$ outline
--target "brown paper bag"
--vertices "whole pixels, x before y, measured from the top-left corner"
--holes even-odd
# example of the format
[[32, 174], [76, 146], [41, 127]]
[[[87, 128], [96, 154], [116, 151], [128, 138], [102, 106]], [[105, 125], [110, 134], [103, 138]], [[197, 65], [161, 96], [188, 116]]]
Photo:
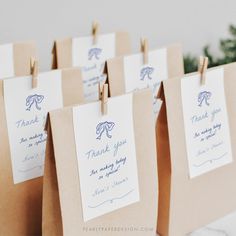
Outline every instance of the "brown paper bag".
[[[72, 67], [74, 66], [72, 60], [72, 38], [66, 38], [68, 39], [56, 40], [54, 43], [52, 51], [52, 68], [63, 68]], [[127, 54], [131, 52], [131, 45], [129, 35], [127, 32], [116, 32], [115, 35], [115, 56], [119, 56]]]
[[[85, 222], [83, 218], [82, 203], [79, 178], [73, 123], [73, 111], [71, 107], [55, 111], [50, 113], [47, 125], [48, 138], [46, 152], [46, 158], [43, 193], [43, 236], [55, 236], [66, 235], [70, 236], [77, 235], [86, 235], [90, 236], [101, 235], [141, 235], [155, 235], [156, 229], [157, 207], [157, 179], [154, 123], [152, 118], [151, 92], [146, 90], [133, 93], [133, 106], [134, 134], [136, 149], [137, 164], [139, 184], [140, 201]], [[109, 104], [108, 106], [108, 115], [109, 113]]]
[[164, 81], [160, 90], [159, 97], [164, 101], [157, 121], [156, 133], [157, 139], [159, 182], [159, 201], [158, 224], [158, 231], [160, 235], [183, 236], [227, 214], [236, 209], [236, 190], [235, 186], [236, 172], [235, 152], [236, 128], [235, 124], [236, 110], [234, 95], [235, 95], [236, 77], [236, 63], [234, 63], [217, 68], [209, 69], [208, 72], [213, 72], [220, 68], [224, 68], [224, 85], [229, 122], [229, 126], [231, 137], [233, 160], [230, 164], [225, 165], [194, 178], [189, 178], [189, 171], [187, 155], [187, 147], [185, 139], [183, 109], [181, 97], [181, 81], [192, 78], [179, 78]]
[[[37, 236], [41, 235], [42, 207], [42, 177], [29, 180], [18, 184], [14, 184], [10, 151], [6, 114], [6, 109], [4, 101], [4, 80], [0, 80], [1, 90], [0, 103], [0, 124], [1, 122], [0, 131], [1, 136], [0, 149], [0, 184], [1, 188], [0, 195], [0, 236]], [[61, 71], [62, 90], [63, 98], [63, 104], [66, 106], [83, 101], [83, 97], [81, 89], [81, 71], [77, 68], [72, 69], [66, 69]], [[11, 78], [8, 80], [15, 80], [15, 78]], [[30, 75], [27, 79], [31, 80]], [[16, 78], [17, 81], [21, 79]]]
[[[0, 45], [0, 49], [2, 53], [0, 56], [0, 60], [8, 60], [8, 69], [3, 75], [1, 71], [0, 73], [0, 78], [29, 75], [31, 73], [30, 68], [30, 58], [32, 57], [36, 58], [36, 47], [34, 42], [20, 42], [22, 43], [18, 43], [10, 44]], [[2, 66], [4, 67], [6, 62], [4, 61], [4, 65], [0, 63], [0, 68], [3, 69]]]
[[[113, 96], [119, 95], [124, 93], [127, 92], [125, 86], [125, 79], [129, 79], [130, 78], [125, 78], [124, 63], [125, 59], [133, 55], [129, 55], [125, 56], [122, 56], [107, 60], [107, 68], [106, 68], [108, 76], [109, 88], [110, 95]], [[174, 44], [167, 47], [166, 48], [166, 56], [167, 62], [166, 60], [167, 68], [167, 78], [173, 78], [171, 77], [181, 76], [184, 74], [183, 63], [182, 47], [178, 44]], [[164, 78], [160, 78], [160, 80], [166, 79]], [[131, 67], [130, 70], [132, 69]]]
[[93, 101], [98, 100], [98, 94], [97, 87], [98, 83], [105, 83], [106, 79], [106, 75], [104, 73], [105, 61], [110, 58], [117, 56], [126, 54], [130, 52], [131, 48], [130, 43], [129, 34], [125, 32], [116, 32], [116, 33], [93, 35], [85, 37], [80, 37], [72, 38], [61, 40], [57, 40], [54, 45], [53, 50], [53, 68], [64, 68], [77, 66], [81, 68], [83, 80], [83, 84], [84, 96], [85, 101]]

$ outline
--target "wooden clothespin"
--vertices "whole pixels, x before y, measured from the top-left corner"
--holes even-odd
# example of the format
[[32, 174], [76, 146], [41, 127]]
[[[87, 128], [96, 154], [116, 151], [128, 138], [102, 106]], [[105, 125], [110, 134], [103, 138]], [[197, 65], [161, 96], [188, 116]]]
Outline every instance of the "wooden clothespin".
[[143, 62], [144, 64], [148, 64], [148, 53], [149, 49], [148, 40], [146, 39], [141, 39], [141, 51], [143, 54]]
[[93, 22], [92, 26], [92, 30], [93, 42], [94, 45], [97, 44], [98, 34], [99, 28], [99, 24], [97, 22]]
[[206, 73], [208, 66], [208, 57], [203, 57], [202, 55], [199, 60], [198, 71], [200, 73], [201, 77], [201, 85], [204, 85], [206, 82]]
[[99, 98], [101, 101], [101, 110], [103, 115], [106, 115], [107, 114], [107, 110], [108, 94], [108, 84], [104, 83], [106, 84], [101, 85], [100, 83], [99, 86]]
[[102, 88], [103, 86], [101, 82], [99, 83], [98, 84], [98, 91], [99, 95], [98, 93], [98, 99], [101, 100], [102, 98]]
[[32, 83], [32, 88], [36, 88], [37, 86], [38, 69], [38, 61], [31, 57], [30, 62], [31, 67]]

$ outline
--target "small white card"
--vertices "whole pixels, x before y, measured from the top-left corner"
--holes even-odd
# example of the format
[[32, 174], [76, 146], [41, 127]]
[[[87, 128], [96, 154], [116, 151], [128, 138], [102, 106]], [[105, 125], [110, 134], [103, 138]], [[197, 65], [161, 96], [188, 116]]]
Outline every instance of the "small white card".
[[98, 100], [98, 83], [101, 82], [101, 83], [105, 82], [106, 78], [103, 74], [105, 63], [106, 60], [114, 57], [116, 53], [116, 39], [115, 32], [111, 34], [99, 35], [97, 40], [97, 44], [93, 46], [93, 40], [92, 36], [84, 37], [74, 38], [72, 42], [72, 60], [73, 66], [78, 66], [82, 67], [82, 71], [84, 90], [84, 94], [86, 101], [91, 101]]
[[224, 84], [224, 70], [222, 69], [217, 69], [207, 72], [206, 77], [206, 85], [200, 85], [200, 75], [196, 75], [190, 76], [181, 80], [182, 101], [183, 109], [184, 125], [187, 150], [187, 155], [189, 167], [189, 172], [190, 178], [198, 176], [225, 165], [231, 163], [233, 160], [231, 146], [231, 142], [227, 110], [225, 97]]
[[40, 74], [38, 76], [38, 83], [37, 88], [32, 89], [32, 77], [21, 77], [6, 79], [4, 81], [4, 95], [6, 116], [11, 157], [14, 183], [20, 183], [43, 175], [44, 167], [44, 162], [46, 142], [46, 135], [44, 128], [47, 112], [54, 109], [61, 108], [63, 105], [61, 81], [61, 71], [58, 70]]
[[11, 77], [15, 76], [14, 75], [14, 60], [13, 49], [13, 45], [11, 44], [3, 44], [5, 45], [0, 45], [0, 79]]
[[108, 114], [103, 116], [101, 113], [101, 104], [98, 102], [80, 106], [73, 109], [73, 118], [78, 164], [82, 203], [84, 222], [139, 201], [139, 190], [134, 132], [132, 98], [132, 93], [118, 97], [108, 99]]
[[143, 65], [143, 55], [141, 53], [124, 57], [124, 68], [125, 86], [126, 92], [132, 92], [136, 90], [145, 88], [149, 87], [152, 91], [153, 95], [153, 107], [155, 115], [159, 112], [161, 103], [159, 99], [156, 98], [159, 88], [161, 81], [162, 81], [168, 78], [167, 57], [167, 48], [155, 50], [148, 53], [148, 65]]

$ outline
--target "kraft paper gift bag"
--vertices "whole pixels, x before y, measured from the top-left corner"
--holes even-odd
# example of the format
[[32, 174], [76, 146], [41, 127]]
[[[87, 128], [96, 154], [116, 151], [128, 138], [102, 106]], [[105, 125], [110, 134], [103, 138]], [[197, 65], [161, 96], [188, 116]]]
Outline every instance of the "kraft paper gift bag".
[[177, 76], [181, 76], [184, 74], [182, 49], [180, 45], [176, 44], [160, 49], [156, 49], [148, 51], [147, 39], [141, 42], [141, 48], [142, 52], [134, 54], [113, 58], [108, 60], [106, 66], [108, 77], [109, 87], [111, 96], [114, 96], [144, 88], [148, 87], [152, 90], [153, 94], [153, 105], [154, 113], [157, 114], [160, 108], [160, 101], [158, 101], [156, 97], [161, 81], [170, 78]]
[[[49, 113], [47, 128], [48, 138], [47, 142], [43, 197], [43, 236], [61, 236], [86, 235], [90, 236], [101, 235], [107, 236], [114, 235], [121, 235], [125, 236], [132, 235], [156, 235], [157, 201], [157, 178], [156, 157], [154, 123], [152, 118], [152, 97], [150, 91], [145, 90], [130, 94], [124, 95], [102, 100], [102, 103], [98, 102], [88, 103], [80, 106], [70, 107], [55, 111]], [[101, 104], [105, 104], [106, 115], [101, 113]]]
[[[0, 184], [1, 188], [0, 195], [0, 236], [41, 236], [42, 209], [42, 178], [44, 167], [44, 160], [46, 141], [46, 134], [44, 131], [44, 121], [49, 110], [60, 108], [64, 105], [69, 105], [81, 102], [83, 99], [81, 88], [81, 71], [77, 68], [72, 69], [56, 70], [39, 74], [32, 79], [32, 76], [17, 77], [0, 80], [0, 132], [1, 136], [0, 149]], [[36, 88], [32, 88], [32, 81], [37, 80]]]
[[106, 78], [103, 74], [104, 70], [105, 61], [110, 58], [127, 54], [131, 52], [131, 45], [129, 35], [127, 32], [117, 32], [105, 34], [98, 34], [97, 26], [93, 26], [93, 34], [90, 36], [80, 37], [76, 37], [60, 40], [56, 40], [54, 44], [53, 51], [53, 68], [64, 68], [78, 66], [82, 68], [83, 80], [84, 95], [86, 101], [90, 101], [97, 100], [98, 98], [97, 86], [99, 82], [105, 82]]
[[20, 43], [14, 43], [4, 44], [0, 45], [0, 79], [5, 78], [17, 76], [21, 76], [28, 75], [31, 73], [30, 68], [30, 58], [32, 57], [36, 58], [36, 47], [34, 42], [24, 42]]
[[156, 128], [158, 157], [159, 182], [160, 186], [159, 191], [159, 206], [158, 231], [161, 235], [182, 236], [217, 219], [227, 214], [236, 209], [236, 190], [235, 186], [236, 172], [235, 152], [236, 130], [235, 122], [236, 114], [235, 89], [236, 82], [236, 63], [210, 69], [203, 73], [195, 73], [174, 79], [164, 81], [159, 94], [163, 102], [159, 115]]

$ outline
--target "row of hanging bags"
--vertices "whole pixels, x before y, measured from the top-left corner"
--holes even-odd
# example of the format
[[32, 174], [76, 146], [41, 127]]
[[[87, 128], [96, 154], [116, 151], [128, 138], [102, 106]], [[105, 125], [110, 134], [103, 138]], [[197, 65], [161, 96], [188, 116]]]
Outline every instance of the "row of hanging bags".
[[[154, 125], [154, 91], [157, 91], [161, 81], [167, 79], [169, 75], [174, 76], [183, 75], [183, 63], [181, 47], [177, 45], [149, 52], [146, 40], [142, 45], [142, 53], [133, 56], [127, 54], [127, 58], [133, 59], [127, 67], [127, 71], [134, 69], [130, 76], [123, 77], [122, 63], [115, 64], [116, 60], [125, 60], [126, 56], [115, 59], [108, 59], [105, 68], [108, 77], [98, 81], [94, 87], [99, 101], [58, 110], [50, 113], [47, 125], [48, 139], [47, 143], [43, 198], [43, 235], [95, 235], [99, 233], [103, 235], [114, 235], [118, 233], [124, 235], [156, 235], [156, 230], [158, 203], [158, 189], [156, 147], [153, 137]], [[111, 154], [119, 137], [130, 137], [128, 141], [124, 138], [120, 143], [121, 148], [117, 155]], [[91, 36], [85, 54], [75, 54], [79, 57], [88, 57], [90, 48], [97, 48]], [[123, 86], [126, 79], [128, 84], [130, 79], [133, 84], [137, 83], [130, 91], [126, 91]], [[103, 82], [107, 79], [109, 86], [109, 94], [115, 95], [108, 98], [107, 84], [98, 90], [98, 82]], [[70, 56], [66, 58], [57, 56], [53, 61], [64, 60], [71, 63], [71, 51]], [[155, 71], [147, 70], [146, 74], [140, 71], [145, 67], [154, 67]], [[112, 188], [118, 183], [122, 184], [118, 191]], [[61, 46], [60, 51], [68, 50], [69, 43], [65, 48]], [[140, 79], [144, 81], [145, 85], [139, 86]], [[101, 40], [103, 35], [97, 35], [97, 40]], [[84, 47], [85, 43], [81, 43], [80, 48]], [[153, 79], [153, 84], [146, 81]], [[107, 176], [113, 176], [109, 181]], [[119, 182], [115, 179], [124, 179]], [[86, 73], [86, 65], [83, 69]], [[84, 77], [82, 83], [86, 83]], [[65, 136], [61, 136], [62, 130]], [[144, 57], [149, 58], [145, 61]]]
[[[2, 217], [0, 219], [0, 235], [41, 235], [42, 231], [42, 178], [44, 170], [45, 145], [47, 137], [44, 128], [48, 111], [67, 106], [81, 103], [89, 97], [86, 93], [88, 87], [95, 87], [94, 81], [88, 86], [83, 86], [84, 71], [77, 67], [53, 70], [49, 72], [38, 73], [38, 63], [35, 59], [36, 51], [34, 43], [5, 44], [0, 49], [1, 55], [0, 60], [1, 76], [10, 78], [1, 80], [1, 118], [2, 122], [1, 129], [2, 142], [0, 147], [1, 151], [1, 186], [4, 186], [4, 190], [0, 194], [0, 208]], [[106, 57], [111, 57], [117, 53], [120, 55], [129, 50], [129, 39], [127, 33], [117, 33], [108, 36], [109, 47], [105, 52], [101, 61], [97, 62], [92, 65], [90, 76], [92, 80], [97, 80], [101, 74]], [[90, 60], [93, 60], [94, 54], [97, 60], [99, 53], [95, 51], [89, 54]], [[96, 97], [99, 93], [93, 89], [87, 93]], [[110, 48], [112, 48], [112, 54], [110, 54]], [[99, 71], [95, 67], [99, 67]]]

